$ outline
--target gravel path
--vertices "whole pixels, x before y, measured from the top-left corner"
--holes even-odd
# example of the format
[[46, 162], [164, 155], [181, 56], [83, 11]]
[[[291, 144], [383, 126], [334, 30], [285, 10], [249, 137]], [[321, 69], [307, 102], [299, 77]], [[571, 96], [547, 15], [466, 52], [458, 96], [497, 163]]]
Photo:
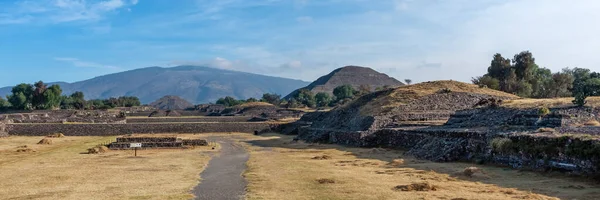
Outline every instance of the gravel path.
[[192, 190], [197, 199], [206, 200], [232, 200], [243, 199], [247, 182], [242, 176], [242, 174], [246, 168], [246, 163], [249, 157], [249, 155], [243, 147], [233, 142], [233, 141], [221, 138], [212, 138], [211, 140], [218, 142], [221, 146], [220, 154], [213, 157], [210, 161], [206, 169], [200, 174], [201, 178], [201, 183]]

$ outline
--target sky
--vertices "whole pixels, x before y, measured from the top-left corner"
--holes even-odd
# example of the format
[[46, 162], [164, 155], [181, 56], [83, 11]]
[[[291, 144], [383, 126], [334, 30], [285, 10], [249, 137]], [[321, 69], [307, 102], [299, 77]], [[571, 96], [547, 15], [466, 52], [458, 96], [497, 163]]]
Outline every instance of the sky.
[[400, 80], [411, 79], [415, 82], [434, 80], [456, 80], [469, 82], [472, 77], [484, 74], [494, 54], [499, 53], [510, 58], [522, 51], [532, 51], [538, 65], [555, 71], [567, 67], [581, 67], [600, 71], [600, 1], [594, 0], [343, 0], [0, 0], [0, 86], [8, 86], [23, 82], [32, 83], [37, 80], [74, 82], [106, 74], [153, 66], [200, 65], [232, 70], [311, 81], [337, 68], [348, 65], [367, 66]]

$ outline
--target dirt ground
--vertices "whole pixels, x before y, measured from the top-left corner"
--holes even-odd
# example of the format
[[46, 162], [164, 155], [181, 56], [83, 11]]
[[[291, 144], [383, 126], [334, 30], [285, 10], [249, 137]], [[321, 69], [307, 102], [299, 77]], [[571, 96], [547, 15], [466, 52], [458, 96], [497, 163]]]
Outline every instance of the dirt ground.
[[[247, 190], [247, 199], [449, 199], [559, 199], [600, 199], [600, 185], [587, 181], [568, 178], [562, 175], [526, 172], [499, 167], [482, 166], [466, 163], [437, 163], [414, 159], [403, 155], [401, 151], [381, 149], [349, 148], [336, 145], [317, 145], [291, 142], [292, 136], [269, 135], [247, 138], [250, 158], [245, 176], [249, 183]], [[463, 174], [464, 169], [473, 165], [485, 173], [475, 173], [471, 178]], [[402, 188], [420, 189], [410, 184], [431, 186], [428, 191], [402, 191]]]
[[[561, 174], [546, 174], [514, 170], [501, 167], [483, 166], [466, 163], [437, 163], [415, 159], [404, 155], [402, 151], [382, 149], [350, 148], [337, 145], [308, 144], [301, 142], [292, 142], [292, 136], [269, 134], [259, 136], [235, 134], [188, 134], [179, 136], [194, 138], [217, 137], [231, 139], [248, 150], [250, 157], [243, 175], [248, 183], [245, 199], [437, 199], [457, 200], [464, 199], [600, 199], [600, 184], [568, 177]], [[44, 137], [9, 137], [0, 139], [0, 199], [193, 199], [192, 188], [199, 183], [198, 178], [210, 159], [219, 149], [213, 150], [209, 147], [184, 150], [139, 150], [139, 157], [135, 158], [132, 151], [112, 151], [102, 154], [82, 154], [88, 148], [114, 139], [114, 137], [76, 137], [52, 138], [53, 143], [49, 145], [35, 144]], [[463, 170], [473, 166], [483, 170], [470, 177], [463, 174]], [[36, 152], [17, 152], [17, 146], [26, 145]]]
[[[196, 148], [184, 150], [180, 149], [158, 150], [138, 150], [138, 157], [133, 157], [133, 151], [129, 150], [111, 151], [101, 154], [84, 154], [87, 149], [104, 142], [111, 141], [115, 137], [76, 137], [52, 138], [53, 143], [49, 145], [41, 145], [35, 144], [45, 137], [30, 137], [13, 136], [6, 138], [0, 138], [0, 199], [189, 199], [194, 197], [190, 192], [193, 187], [198, 184], [198, 176], [210, 159], [209, 152], [214, 151], [209, 147]], [[17, 152], [17, 146], [25, 145], [36, 152]], [[184, 135], [189, 138], [200, 137], [200, 135]]]

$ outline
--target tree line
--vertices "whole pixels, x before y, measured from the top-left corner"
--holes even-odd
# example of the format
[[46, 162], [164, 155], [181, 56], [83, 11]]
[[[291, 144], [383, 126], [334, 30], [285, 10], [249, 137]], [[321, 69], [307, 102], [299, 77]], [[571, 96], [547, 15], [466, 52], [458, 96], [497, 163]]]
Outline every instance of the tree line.
[[[229, 96], [224, 97], [217, 100], [216, 104], [228, 106], [234, 106], [249, 102], [266, 102], [275, 105], [289, 108], [310, 107], [308, 108], [327, 107], [331, 107], [342, 104], [365, 94], [372, 92], [370, 86], [362, 85], [355, 89], [350, 85], [341, 85], [333, 89], [333, 96], [325, 92], [319, 92], [315, 94], [311, 91], [307, 89], [302, 89], [295, 91], [289, 99], [282, 99], [279, 94], [264, 93], [261, 99], [250, 98], [246, 100], [238, 100], [233, 97]], [[375, 91], [387, 89], [387, 85], [386, 87], [381, 87], [375, 88]]]
[[117, 107], [125, 107], [140, 106], [141, 104], [140, 100], [136, 97], [124, 96], [116, 98], [102, 99], [98, 99], [86, 101], [83, 92], [77, 91], [69, 95], [63, 95], [62, 90], [59, 85], [53, 85], [49, 86], [41, 81], [31, 84], [22, 83], [15, 86], [11, 89], [11, 94], [6, 96], [6, 100], [0, 97], [0, 110], [6, 110], [10, 109], [15, 110], [40, 110], [63, 109], [107, 109]]
[[531, 52], [527, 51], [523, 51], [515, 55], [512, 60], [504, 57], [498, 53], [494, 55], [486, 74], [472, 79], [473, 83], [483, 87], [499, 90], [517, 95], [521, 97], [534, 98], [575, 97], [574, 104], [582, 106], [586, 103], [585, 99], [590, 96], [596, 96], [600, 95], [600, 74], [584, 68], [565, 68], [558, 72], [553, 72], [549, 69], [537, 65]]

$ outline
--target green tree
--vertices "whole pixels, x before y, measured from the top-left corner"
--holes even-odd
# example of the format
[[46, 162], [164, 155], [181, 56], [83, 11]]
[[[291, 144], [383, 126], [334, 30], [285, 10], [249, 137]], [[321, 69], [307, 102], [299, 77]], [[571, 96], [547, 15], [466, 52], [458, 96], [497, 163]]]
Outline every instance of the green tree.
[[47, 89], [47, 85], [42, 81], [39, 81], [34, 84], [34, 88], [35, 87], [32, 97], [32, 102], [31, 102], [34, 109], [45, 109], [46, 105], [46, 98], [44, 94], [45, 93]]
[[259, 101], [255, 98], [249, 98], [245, 101], [248, 102], [257, 102]]
[[32, 85], [23, 83], [12, 88], [11, 92], [12, 94], [6, 97], [11, 105], [12, 105], [13, 109], [20, 110], [25, 110], [32, 109], [32, 98], [34, 90]]
[[316, 102], [314, 94], [309, 90], [307, 89], [301, 89], [294, 95], [293, 99], [294, 99], [300, 104], [306, 105], [306, 106], [310, 107], [314, 107], [316, 106]]
[[315, 95], [315, 97], [316, 103], [318, 107], [324, 107], [328, 106], [331, 102], [332, 100], [331, 96], [327, 93], [323, 92], [320, 92]]
[[412, 82], [412, 80], [410, 79], [406, 79], [404, 80], [407, 85], [410, 85]]
[[334, 87], [333, 93], [336, 98], [336, 101], [338, 101], [349, 98], [353, 98], [354, 96], [355, 91], [351, 85], [343, 85], [335, 88]]
[[497, 90], [501, 89], [500, 88], [500, 82], [498, 79], [494, 78], [489, 75], [485, 75], [483, 76], [477, 77], [472, 79], [472, 83], [481, 87], [485, 87]]
[[45, 104], [43, 105], [43, 109], [51, 109], [60, 108], [62, 97], [61, 98], [62, 92], [62, 90], [59, 85], [53, 85], [49, 87], [48, 87], [43, 94]]
[[86, 105], [86, 103], [83, 92], [77, 91], [70, 95], [70, 97], [72, 101], [72, 107], [75, 109], [84, 109]]
[[226, 97], [218, 99], [216, 102], [216, 104], [224, 105], [228, 107], [232, 106], [236, 106], [237, 105], [242, 104], [242, 102], [235, 99], [235, 98], [228, 96], [226, 96]]
[[9, 108], [10, 108], [10, 103], [6, 100], [1, 97], [0, 98], [0, 110], [5, 110]]
[[575, 79], [571, 72], [571, 70], [567, 68], [565, 68], [560, 72], [554, 73], [552, 76], [552, 80], [551, 84], [549, 88], [552, 94], [550, 97], [567, 97], [572, 95], [571, 90], [573, 86], [573, 83]]
[[274, 105], [278, 105], [279, 104], [281, 100], [281, 96], [277, 94], [268, 93], [264, 93], [261, 99], [261, 101], [269, 103]]
[[535, 60], [531, 52], [527, 51], [524, 51], [520, 53], [515, 55], [513, 60], [515, 72], [519, 80], [524, 80], [528, 81], [533, 79], [538, 68], [539, 67], [535, 64]]

